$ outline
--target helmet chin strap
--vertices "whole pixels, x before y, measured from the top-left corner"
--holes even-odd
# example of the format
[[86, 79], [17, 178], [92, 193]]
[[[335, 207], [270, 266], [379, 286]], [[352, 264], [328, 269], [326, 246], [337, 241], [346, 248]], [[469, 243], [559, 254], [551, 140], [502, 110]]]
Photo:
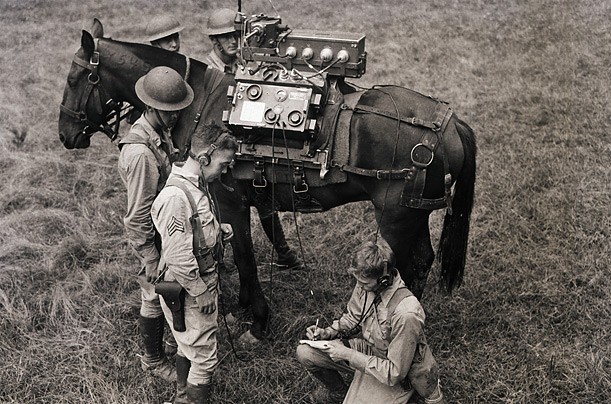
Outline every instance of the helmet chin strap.
[[161, 125], [163, 130], [167, 130], [168, 131], [171, 129], [166, 123], [162, 117], [157, 109], [153, 108], [154, 113], [157, 119]]

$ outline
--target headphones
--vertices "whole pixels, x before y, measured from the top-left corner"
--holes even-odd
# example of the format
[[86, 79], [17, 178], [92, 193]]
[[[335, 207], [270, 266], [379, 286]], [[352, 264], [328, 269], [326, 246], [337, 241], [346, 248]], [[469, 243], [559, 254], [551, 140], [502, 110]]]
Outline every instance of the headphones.
[[388, 261], [384, 261], [384, 269], [383, 274], [379, 277], [377, 279], [377, 283], [380, 287], [380, 291], [392, 285], [394, 278], [394, 274], [389, 273], [388, 268]]
[[211, 155], [217, 148], [217, 147], [213, 142], [208, 149], [208, 150], [203, 153], [200, 153], [196, 158], [202, 165], [207, 166], [211, 163]]
[[219, 147], [215, 144], [227, 131], [222, 131], [214, 140], [206, 151], [197, 155], [197, 156], [189, 150], [189, 155], [196, 160], [202, 165], [207, 166], [211, 163], [211, 154]]

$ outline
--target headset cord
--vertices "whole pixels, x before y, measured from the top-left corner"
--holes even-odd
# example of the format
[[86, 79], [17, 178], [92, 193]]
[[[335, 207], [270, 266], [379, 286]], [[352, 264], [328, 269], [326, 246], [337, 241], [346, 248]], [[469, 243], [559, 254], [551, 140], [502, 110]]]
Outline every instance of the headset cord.
[[[227, 333], [231, 349], [235, 357], [240, 361], [245, 363], [251, 361], [248, 359], [240, 358], [234, 345], [234, 339], [226, 318], [224, 300], [222, 290], [222, 279], [220, 271], [217, 268], [218, 280], [220, 312], [223, 318], [223, 322]], [[218, 239], [217, 245], [221, 243], [219, 250], [221, 251], [219, 258], [219, 264], [222, 262], [224, 253], [222, 243], [222, 231], [220, 228], [222, 222], [220, 210], [218, 208], [219, 204], [215, 192], [210, 192], [206, 184], [204, 192], [213, 206], [213, 209], [216, 215], [219, 225], [219, 232], [220, 236]]]
[[[308, 282], [308, 288], [316, 306], [316, 310], [324, 320], [328, 322], [328, 320], [315, 297], [312, 287], [312, 273], [311, 268], [307, 265], [298, 223], [296, 211], [296, 206], [294, 192], [290, 192], [291, 198], [293, 222], [295, 226], [296, 235], [299, 247], [300, 254], [304, 267], [307, 272]], [[286, 156], [291, 165], [291, 161], [288, 159], [289, 155], [289, 151], [285, 128], [282, 126], [282, 132]], [[293, 176], [290, 176], [291, 180], [291, 187], [295, 186], [294, 180]], [[306, 312], [309, 312], [308, 307], [308, 299], [306, 299]]]
[[376, 293], [376, 295], [368, 308], [365, 312], [365, 308], [367, 304], [368, 297], [368, 293], [366, 291], [365, 300], [361, 311], [361, 315], [358, 322], [353, 327], [346, 331], [339, 331], [338, 329], [340, 339], [344, 340], [348, 340], [351, 336], [356, 334], [356, 330], [362, 323], [367, 316], [368, 316], [374, 305], [377, 307], [377, 304], [380, 302], [381, 298], [380, 294]]

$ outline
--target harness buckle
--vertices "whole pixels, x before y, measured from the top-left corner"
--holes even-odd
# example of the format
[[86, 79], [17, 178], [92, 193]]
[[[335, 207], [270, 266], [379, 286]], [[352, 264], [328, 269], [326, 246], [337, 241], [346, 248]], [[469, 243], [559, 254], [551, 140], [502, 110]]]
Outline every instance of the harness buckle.
[[264, 173], [264, 158], [256, 155], [254, 162], [253, 173], [253, 179], [252, 183], [254, 188], [265, 188], [267, 185], [267, 180]]
[[89, 63], [93, 66], [98, 66], [99, 64], [100, 56], [99, 58], [99, 53], [98, 51], [94, 51], [91, 56], [90, 59]]
[[[434, 151], [428, 146], [422, 143], [417, 143], [412, 149], [410, 154], [413, 165], [416, 167], [423, 169], [427, 167], [431, 164], [434, 159]], [[429, 161], [421, 161], [416, 158], [423, 156], [418, 156], [417, 149], [421, 147], [423, 148], [430, 154]]]
[[[93, 85], [97, 85], [98, 84], [100, 80], [100, 76], [96, 74], [94, 75], [94, 73], [93, 72], [88, 75], [88, 79], [89, 83]], [[91, 78], [93, 77], [95, 77], [95, 79], [95, 80]]]
[[293, 165], [293, 192], [297, 194], [304, 193], [308, 192], [309, 187], [305, 179], [305, 175], [303, 162], [301, 161], [294, 160]]

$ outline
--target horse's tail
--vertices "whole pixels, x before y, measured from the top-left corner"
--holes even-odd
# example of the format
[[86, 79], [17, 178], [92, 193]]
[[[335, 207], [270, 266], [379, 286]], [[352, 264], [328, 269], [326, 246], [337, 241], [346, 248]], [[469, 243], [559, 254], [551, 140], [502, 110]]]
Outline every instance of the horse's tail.
[[458, 119], [456, 123], [456, 128], [463, 145], [464, 155], [463, 166], [455, 182], [454, 195], [452, 206], [453, 213], [445, 215], [443, 227], [439, 243], [437, 258], [441, 264], [440, 279], [440, 285], [447, 293], [451, 293], [454, 287], [460, 286], [463, 278], [466, 257], [471, 215], [474, 199], [474, 195], [476, 171], [476, 156], [477, 150], [474, 132], [467, 124]]

